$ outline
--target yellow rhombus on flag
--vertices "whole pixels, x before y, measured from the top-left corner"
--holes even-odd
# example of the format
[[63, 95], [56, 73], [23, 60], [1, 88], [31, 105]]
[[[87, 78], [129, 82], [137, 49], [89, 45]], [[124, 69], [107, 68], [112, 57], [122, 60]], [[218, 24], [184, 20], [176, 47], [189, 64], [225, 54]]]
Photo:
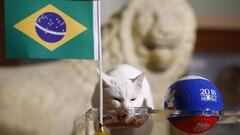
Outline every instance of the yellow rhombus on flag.
[[[87, 28], [70, 17], [52, 5], [50, 4], [36, 12], [35, 13], [16, 24], [14, 27], [25, 34], [32, 38], [43, 46], [52, 51], [61, 46], [65, 43], [73, 38], [86, 30]], [[54, 43], [50, 43], [45, 41], [39, 37], [35, 30], [35, 27], [38, 27], [47, 33], [53, 34], [55, 33], [51, 31], [44, 28], [43, 28], [36, 23], [36, 20], [41, 21], [41, 18], [39, 18], [39, 16], [42, 17], [43, 19], [45, 11], [50, 12], [56, 13], [59, 15], [65, 20], [66, 26], [68, 29], [61, 34], [63, 34], [65, 35], [63, 39], [61, 41]]]

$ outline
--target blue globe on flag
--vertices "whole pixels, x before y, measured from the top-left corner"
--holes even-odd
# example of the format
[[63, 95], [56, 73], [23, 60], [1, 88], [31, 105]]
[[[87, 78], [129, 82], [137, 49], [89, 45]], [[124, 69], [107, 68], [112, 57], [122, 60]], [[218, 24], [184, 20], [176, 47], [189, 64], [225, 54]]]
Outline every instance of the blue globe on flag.
[[214, 84], [207, 79], [199, 76], [187, 76], [180, 79], [171, 85], [168, 90], [165, 100], [164, 104], [164, 108], [168, 110], [179, 110], [180, 112], [179, 114], [175, 114], [169, 117], [168, 119], [171, 124], [178, 129], [184, 132], [192, 134], [197, 134], [202, 133], [206, 131], [215, 125], [219, 118], [219, 114], [222, 110], [223, 103], [222, 101], [222, 97], [219, 91]]
[[41, 14], [38, 18], [35, 25], [36, 31], [39, 37], [46, 42], [51, 43], [55, 43], [59, 41], [64, 38], [64, 37], [66, 33], [66, 24], [63, 18], [59, 15], [55, 13], [51, 12], [48, 12]]

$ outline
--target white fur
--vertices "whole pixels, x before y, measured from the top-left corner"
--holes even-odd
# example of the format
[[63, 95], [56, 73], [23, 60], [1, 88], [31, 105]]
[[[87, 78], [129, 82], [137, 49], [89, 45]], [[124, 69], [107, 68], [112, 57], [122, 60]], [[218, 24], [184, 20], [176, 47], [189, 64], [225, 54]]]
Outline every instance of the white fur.
[[[124, 64], [120, 64], [122, 65], [119, 65], [107, 72], [107, 74], [103, 73], [102, 72], [103, 86], [103, 105], [104, 109], [118, 108], [139, 107], [152, 107], [153, 109], [153, 102], [150, 87], [148, 82], [143, 72], [139, 71], [139, 70], [129, 65]], [[135, 129], [117, 129], [111, 130], [111, 134], [114, 135], [146, 135], [150, 134], [152, 128], [152, 124], [151, 122], [147, 122], [146, 124], [139, 128]], [[92, 103], [93, 107], [99, 107], [99, 84], [95, 87], [95, 91], [92, 98]]]

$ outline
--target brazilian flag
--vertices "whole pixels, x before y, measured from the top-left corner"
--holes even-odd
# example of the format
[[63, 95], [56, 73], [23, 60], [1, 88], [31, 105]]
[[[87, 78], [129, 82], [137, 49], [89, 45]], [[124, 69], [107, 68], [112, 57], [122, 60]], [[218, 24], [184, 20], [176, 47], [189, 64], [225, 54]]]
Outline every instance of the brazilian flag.
[[66, 0], [5, 0], [5, 22], [6, 44], [6, 52], [7, 58], [20, 58], [63, 59], [98, 59], [98, 37], [96, 32], [97, 30], [97, 18], [96, 1]]

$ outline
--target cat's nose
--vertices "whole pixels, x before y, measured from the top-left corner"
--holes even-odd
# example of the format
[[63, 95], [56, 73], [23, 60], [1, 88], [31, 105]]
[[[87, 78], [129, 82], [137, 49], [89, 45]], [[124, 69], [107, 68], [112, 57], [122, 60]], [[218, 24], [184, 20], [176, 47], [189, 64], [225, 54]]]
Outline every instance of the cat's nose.
[[122, 108], [128, 108], [129, 107], [129, 103], [125, 101], [122, 103]]

